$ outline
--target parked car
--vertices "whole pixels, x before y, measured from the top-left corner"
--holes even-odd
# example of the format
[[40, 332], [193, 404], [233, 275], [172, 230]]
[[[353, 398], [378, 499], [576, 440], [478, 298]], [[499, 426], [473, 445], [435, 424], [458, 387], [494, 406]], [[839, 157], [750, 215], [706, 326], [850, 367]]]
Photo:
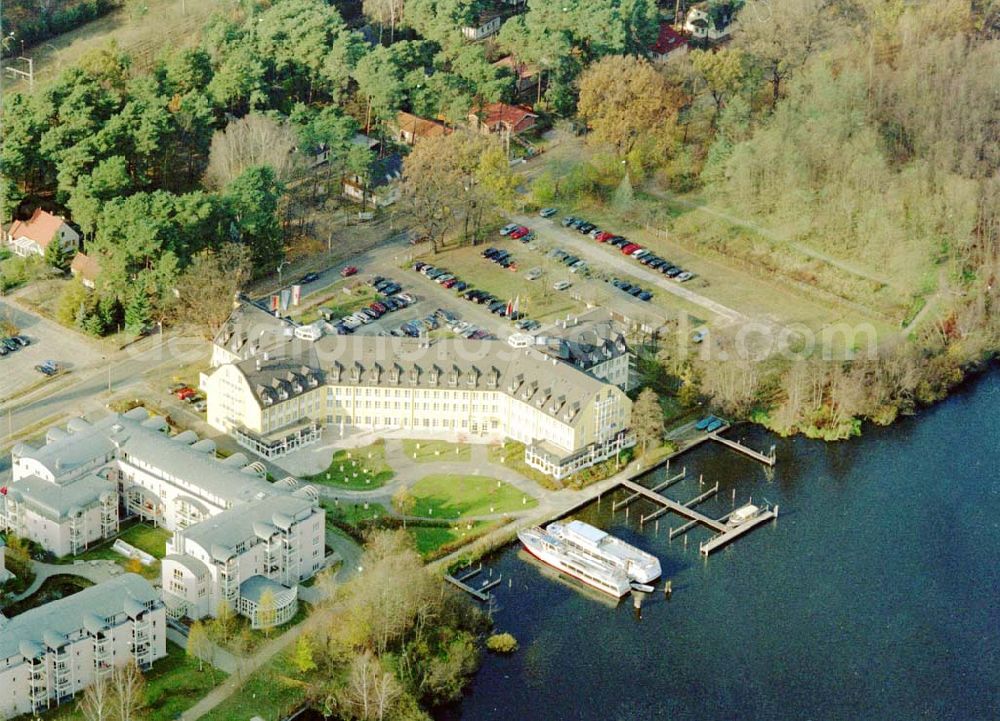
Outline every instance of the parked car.
[[347, 266], [341, 270], [340, 273], [341, 276], [346, 278], [354, 275], [358, 273], [358, 268], [355, 266]]
[[561, 224], [565, 227], [570, 227], [576, 220], [576, 218], [572, 216], [567, 216], [562, 219]]
[[705, 429], [706, 432], [711, 433], [715, 432], [724, 425], [724, 420], [716, 418], [711, 421]]
[[177, 391], [173, 394], [180, 400], [186, 400], [192, 397], [196, 394], [195, 390], [187, 386], [185, 386]]
[[508, 235], [513, 239], [519, 239], [523, 237], [529, 233], [530, 229], [524, 226], [520, 226], [515, 230]]
[[708, 334], [708, 329], [703, 327], [696, 330], [692, 333], [691, 339], [693, 343], [700, 343], [704, 341]]
[[519, 228], [520, 226], [516, 224], [509, 224], [501, 228], [499, 232], [501, 236], [507, 236]]
[[681, 282], [685, 282], [695, 276], [692, 272], [684, 271], [676, 276], [675, 280]]
[[639, 300], [646, 301], [650, 301], [652, 297], [651, 293], [647, 291], [643, 291], [637, 296]]
[[569, 281], [564, 280], [555, 282], [553, 285], [553, 289], [558, 291], [562, 291], [568, 289], [572, 285]]
[[464, 291], [469, 286], [463, 281], [457, 281], [452, 287], [453, 290], [460, 292]]
[[539, 213], [540, 216], [544, 218], [549, 218], [553, 216], [558, 212], [557, 208], [552, 207], [548, 207], [542, 209]]
[[594, 238], [597, 242], [604, 243], [612, 239], [615, 236], [611, 233], [606, 231], [601, 231], [594, 236]]
[[35, 370], [47, 376], [54, 376], [58, 371], [57, 365], [52, 361], [46, 361], [35, 366]]
[[525, 275], [526, 280], [535, 280], [539, 278], [542, 274], [542, 268], [537, 267], [530, 269]]
[[699, 420], [695, 425], [695, 429], [701, 431], [705, 430], [709, 424], [716, 420], [715, 416], [710, 415], [706, 417]]
[[592, 230], [596, 229], [597, 226], [591, 223], [587, 222], [579, 226], [577, 229], [580, 233], [585, 235], [589, 234]]
[[11, 338], [22, 347], [27, 347], [31, 343], [30, 339], [23, 335], [16, 335]]
[[429, 264], [423, 261], [418, 261], [413, 264], [412, 269], [419, 272], [424, 268]]
[[319, 273], [311, 272], [306, 274], [299, 280], [299, 284], [306, 284], [314, 282], [320, 278]]
[[11, 338], [4, 338], [0, 340], [0, 344], [6, 347], [7, 350], [12, 352], [19, 350], [22, 346], [17, 342]]

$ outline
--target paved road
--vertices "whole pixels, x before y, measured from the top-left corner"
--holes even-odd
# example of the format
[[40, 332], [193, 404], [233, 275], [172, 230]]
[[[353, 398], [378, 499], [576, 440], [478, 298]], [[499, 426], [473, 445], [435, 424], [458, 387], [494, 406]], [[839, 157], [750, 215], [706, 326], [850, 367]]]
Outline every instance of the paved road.
[[576, 232], [562, 227], [557, 219], [547, 220], [522, 215], [513, 217], [512, 221], [532, 227], [540, 237], [557, 239], [562, 246], [572, 248], [575, 254], [587, 258], [589, 263], [595, 267], [616, 270], [642, 280], [644, 284], [672, 294], [713, 313], [728, 323], [749, 322], [750, 318], [743, 313], [704, 296], [661, 274], [649, 270], [634, 260], [623, 255], [614, 248], [610, 248]]

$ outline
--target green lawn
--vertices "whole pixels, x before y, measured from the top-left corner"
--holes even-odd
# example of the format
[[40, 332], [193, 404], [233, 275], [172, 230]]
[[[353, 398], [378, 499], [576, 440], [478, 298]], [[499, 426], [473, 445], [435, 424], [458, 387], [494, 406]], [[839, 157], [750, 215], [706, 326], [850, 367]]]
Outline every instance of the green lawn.
[[[172, 533], [162, 528], [155, 528], [143, 523], [135, 523], [123, 529], [117, 537], [142, 551], [146, 552], [158, 559], [162, 559], [166, 554], [166, 542], [172, 537]], [[69, 556], [59, 559], [57, 563], [70, 564], [77, 560], [113, 560], [128, 569], [129, 559], [113, 550], [114, 539], [109, 539], [97, 545], [93, 546], [84, 553], [76, 557]], [[147, 578], [159, 578], [159, 561], [148, 566], [142, 566], [139, 572]]]
[[277, 721], [284, 718], [302, 704], [306, 691], [301, 681], [288, 675], [294, 668], [292, 656], [294, 648], [288, 652], [279, 654], [248, 678], [241, 688], [203, 717], [203, 721], [247, 721], [257, 715], [265, 721]]
[[422, 440], [406, 439], [403, 443], [403, 451], [407, 458], [412, 458], [418, 462], [471, 461], [471, 448], [468, 444], [454, 443], [437, 440]]
[[412, 487], [411, 492], [416, 501], [413, 515], [434, 518], [461, 518], [478, 515], [515, 512], [538, 506], [535, 498], [526, 495], [509, 484], [486, 477], [444, 474], [434, 474], [421, 479]]
[[[227, 678], [227, 674], [212, 668], [206, 663], [200, 672], [197, 660], [189, 658], [183, 648], [168, 641], [167, 646], [167, 656], [155, 662], [152, 669], [145, 675], [146, 687], [146, 706], [143, 710], [142, 717], [144, 721], [173, 721], [183, 712], [193, 706], [213, 688]], [[53, 709], [39, 716], [44, 721], [74, 721], [85, 718], [77, 706], [83, 694], [78, 694], [76, 700]], [[26, 721], [35, 717], [26, 714], [15, 721]]]
[[334, 501], [324, 500], [320, 503], [326, 511], [328, 521], [339, 520], [351, 525], [356, 525], [361, 522], [372, 519], [389, 515], [387, 509], [382, 504], [371, 502], [367, 503], [361, 502], [354, 503], [343, 501], [335, 505]]
[[525, 447], [522, 443], [508, 439], [501, 445], [491, 445], [488, 450], [488, 460], [492, 463], [503, 465], [511, 469], [520, 475], [533, 480], [543, 487], [552, 490], [557, 490], [562, 487], [560, 483], [546, 474], [527, 465], [524, 460]]
[[208, 663], [203, 664], [203, 669], [199, 671], [199, 661], [187, 656], [185, 649], [168, 642], [167, 648], [168, 656], [154, 663], [153, 669], [146, 675], [146, 693], [147, 707], [143, 716], [146, 721], [171, 721], [193, 705], [226, 678], [227, 674], [211, 667]]
[[411, 526], [406, 530], [413, 537], [417, 551], [427, 560], [437, 557], [439, 549], [445, 548], [452, 550], [481, 536], [489, 529], [495, 527], [495, 523], [484, 521], [473, 521], [449, 526]]
[[337, 450], [333, 455], [327, 470], [305, 478], [307, 481], [350, 490], [368, 490], [380, 487], [393, 478], [395, 474], [385, 460], [385, 441], [378, 441], [368, 446], [347, 450]]

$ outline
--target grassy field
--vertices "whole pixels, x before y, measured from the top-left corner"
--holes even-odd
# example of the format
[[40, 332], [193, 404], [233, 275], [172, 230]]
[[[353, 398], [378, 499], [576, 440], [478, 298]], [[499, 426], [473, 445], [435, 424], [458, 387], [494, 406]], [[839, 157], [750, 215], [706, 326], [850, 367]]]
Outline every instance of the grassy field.
[[[347, 282], [340, 282], [327, 289], [334, 292], [327, 293], [314, 301], [307, 299], [309, 305], [301, 310], [297, 315], [293, 313], [293, 317], [300, 323], [310, 323], [321, 318], [320, 307], [330, 308], [337, 316], [346, 316], [372, 303], [377, 295], [369, 285], [358, 285], [351, 289], [350, 293], [344, 293], [348, 287]], [[358, 282], [352, 279], [353, 284]]]
[[488, 451], [488, 458], [490, 462], [506, 466], [524, 477], [532, 479], [543, 487], [551, 489], [562, 488], [561, 484], [549, 476], [534, 468], [529, 467], [524, 461], [525, 445], [519, 442], [507, 439], [503, 445], [490, 445]]
[[368, 446], [349, 450], [337, 450], [333, 455], [328, 469], [315, 475], [304, 477], [307, 481], [349, 490], [371, 490], [382, 486], [394, 477], [394, 472], [386, 462], [384, 441], [378, 441]]
[[390, 514], [383, 504], [372, 502], [363, 502], [353, 503], [345, 501], [337, 504], [333, 501], [323, 500], [321, 504], [327, 512], [328, 522], [336, 520], [352, 525], [357, 525], [362, 522], [376, 518], [384, 517]]
[[445, 527], [410, 526], [407, 530], [414, 539], [417, 550], [425, 560], [429, 561], [447, 554], [477, 539], [490, 532], [501, 524], [497, 522], [481, 521], [473, 521], [455, 524]]
[[[166, 555], [166, 542], [172, 537], [172, 533], [162, 528], [157, 528], [141, 523], [136, 523], [124, 529], [117, 537], [160, 560]], [[159, 578], [159, 560], [148, 566], [132, 564], [129, 559], [113, 550], [112, 546], [116, 539], [109, 539], [99, 545], [92, 547], [79, 556], [60, 559], [59, 563], [70, 564], [77, 560], [109, 560], [117, 562], [124, 568], [139, 573], [148, 578]]]
[[403, 444], [403, 451], [406, 456], [420, 462], [471, 461], [472, 448], [468, 444], [454, 443], [437, 440], [424, 441], [409, 439], [404, 439]]
[[[36, 90], [64, 69], [74, 64], [86, 53], [101, 48], [113, 40], [121, 50], [129, 52], [133, 57], [133, 68], [148, 69], [163, 48], [178, 49], [194, 45], [198, 41], [199, 30], [213, 13], [235, 8], [236, 4], [223, 0], [219, 3], [193, 0], [146, 0], [140, 4], [131, 4], [30, 49], [28, 53], [34, 60]], [[27, 81], [6, 80], [8, 90], [27, 90]], [[139, 7], [145, 8], [144, 12], [137, 12]]]
[[[553, 290], [552, 285], [556, 280], [576, 278], [567, 271], [557, 277], [547, 274], [535, 281], [525, 279], [525, 272], [535, 266], [543, 267], [543, 257], [520, 243], [496, 236], [480, 246], [451, 247], [435, 255], [427, 255], [421, 259], [436, 266], [445, 268], [475, 288], [487, 291], [504, 300], [520, 298], [519, 309], [531, 318], [543, 320], [582, 311], [585, 305], [576, 300], [568, 293]], [[517, 264], [518, 272], [506, 270], [482, 257], [480, 253], [488, 247], [506, 248], [511, 252]]]
[[513, 486], [492, 478], [462, 475], [434, 474], [421, 479], [410, 490], [416, 501], [413, 515], [434, 518], [461, 518], [498, 513], [509, 513], [537, 507], [537, 500], [524, 494]]
[[237, 693], [231, 695], [202, 718], [205, 721], [245, 721], [258, 716], [266, 721], [280, 721], [302, 704], [306, 691], [301, 682], [287, 673], [294, 667], [292, 655], [293, 650], [277, 655], [270, 661], [246, 680]]

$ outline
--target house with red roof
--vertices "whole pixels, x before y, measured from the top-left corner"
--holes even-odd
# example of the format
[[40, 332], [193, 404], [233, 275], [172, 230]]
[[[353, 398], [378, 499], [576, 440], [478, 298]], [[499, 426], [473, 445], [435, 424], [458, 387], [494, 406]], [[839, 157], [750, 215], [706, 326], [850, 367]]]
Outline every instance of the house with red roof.
[[493, 103], [483, 106], [475, 107], [469, 112], [468, 120], [471, 128], [483, 134], [512, 135], [518, 135], [532, 129], [536, 124], [538, 117], [529, 106], [500, 103]]
[[80, 234], [67, 224], [64, 218], [37, 208], [30, 219], [14, 221], [4, 234], [4, 240], [14, 253], [20, 256], [38, 255], [43, 257], [46, 249], [51, 242], [59, 242], [65, 250], [77, 250], [80, 242]]
[[660, 25], [657, 39], [650, 48], [651, 59], [655, 62], [665, 62], [671, 55], [685, 52], [688, 48], [688, 37], [674, 28], [671, 24], [665, 22]]
[[73, 276], [78, 277], [85, 286], [91, 289], [96, 289], [96, 282], [101, 270], [99, 265], [96, 259], [82, 252], [78, 252], [74, 257], [71, 264], [70, 271]]

